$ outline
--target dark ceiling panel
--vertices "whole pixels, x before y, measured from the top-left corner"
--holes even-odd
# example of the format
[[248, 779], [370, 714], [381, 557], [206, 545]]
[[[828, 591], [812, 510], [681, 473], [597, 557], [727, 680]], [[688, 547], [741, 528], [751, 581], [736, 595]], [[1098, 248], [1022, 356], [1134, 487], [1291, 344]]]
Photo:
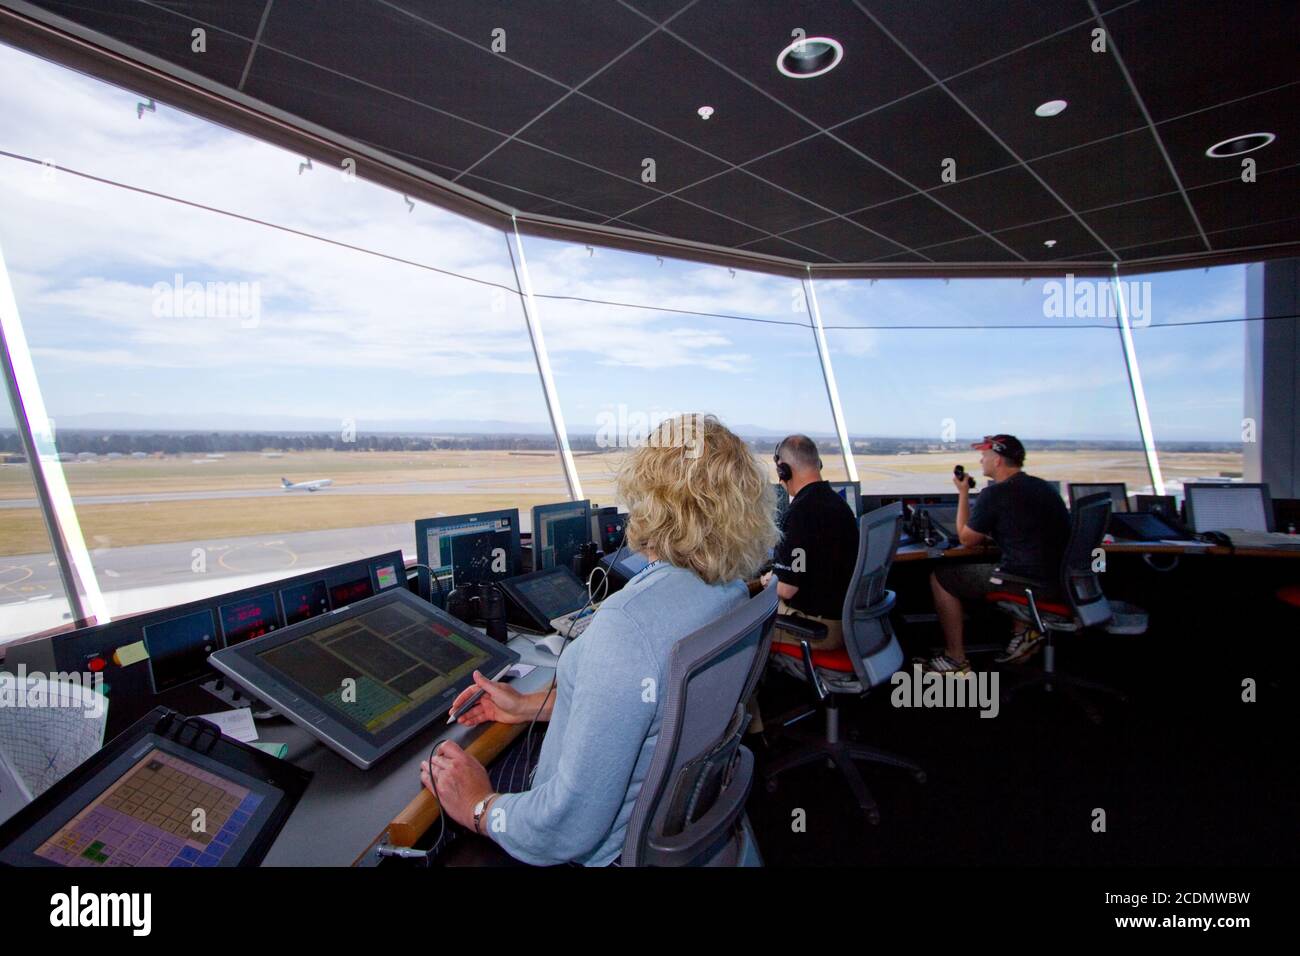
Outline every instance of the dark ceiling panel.
[[636, 227], [643, 227], [694, 241], [729, 246], [734, 246], [763, 237], [759, 231], [669, 197], [642, 208], [628, 213], [620, 218]]
[[842, 219], [835, 219], [813, 225], [788, 233], [783, 238], [815, 249], [836, 261], [866, 261], [906, 250], [888, 239], [877, 236]]
[[[1155, 118], [1156, 141], [1113, 52], [1095, 53], [1088, 0], [331, 0], [327, 3], [247, 0], [37, 0], [34, 6], [91, 30], [87, 47], [14, 21], [21, 44], [89, 73], [312, 156], [321, 143], [219, 99], [249, 73], [241, 91], [256, 101], [521, 211], [811, 262], [953, 263], [1103, 261], [1109, 247], [1130, 260], [1206, 253], [1190, 201], [1217, 254], [1248, 246], [1300, 242], [1300, 108], [1300, 58], [1294, 56], [1300, 9], [1292, 0], [1095, 0], [1139, 94]], [[844, 42], [844, 62], [824, 76], [804, 81], [781, 77], [773, 61], [796, 28]], [[201, 91], [93, 50], [99, 33], [208, 80]], [[1241, 158], [1210, 160], [1204, 150], [1219, 140], [1265, 130], [1277, 141], [1255, 153], [1257, 182], [1240, 182]], [[372, 163], [377, 180], [477, 216], [494, 214], [397, 169]], [[1037, 118], [1033, 108], [1054, 97], [1070, 101], [1059, 117]], [[939, 185], [944, 158], [956, 159], [957, 183]], [[191, 29], [206, 27], [208, 52], [193, 53]], [[504, 55], [490, 49], [496, 27], [507, 31]], [[655, 182], [642, 182], [645, 159], [655, 160]], [[934, 85], [927, 69], [945, 80], [952, 97]], [[569, 87], [599, 73], [578, 93]]]
[[523, 141], [550, 149], [630, 179], [642, 179], [645, 159], [654, 160], [655, 187], [663, 191], [675, 191], [726, 170], [727, 165], [629, 118], [578, 96], [570, 96], [527, 128], [519, 137]]
[[[1077, 259], [1105, 253], [1104, 249], [1093, 237], [1084, 226], [1070, 215], [1062, 218], [1001, 231], [995, 235], [998, 240], [1029, 261], [1049, 261], [1057, 259]], [[1049, 241], [1053, 242], [1052, 246], [1045, 245]]]
[[[1111, 249], [1118, 251], [1123, 247], [1147, 244], [1196, 235], [1196, 226], [1181, 195], [1175, 194], [1084, 213], [1082, 217], [1100, 236]], [[1199, 251], [1205, 251], [1205, 245], [1198, 239]]]
[[595, 224], [605, 223], [609, 217], [596, 211], [586, 210], [507, 186], [469, 174], [460, 180], [461, 184], [482, 194], [502, 202], [519, 211]]
[[884, 202], [911, 192], [907, 185], [824, 134], [820, 134], [748, 165], [748, 169], [765, 179], [799, 193], [814, 202], [838, 212], [843, 213]]
[[[731, 162], [740, 163], [807, 136], [814, 129], [765, 97], [758, 96], [747, 85], [663, 33], [656, 35], [583, 88], [584, 93]], [[702, 119], [696, 111], [707, 104], [716, 111], [709, 120]]]
[[374, 0], [330, 0], [325, 4], [274, 4], [263, 34], [262, 45], [322, 65], [382, 89], [387, 90], [509, 135], [564, 94], [564, 89], [504, 60], [485, 48], [476, 48]]
[[635, 12], [608, 0], [457, 0], [387, 0], [392, 4], [482, 46], [486, 50], [493, 50], [495, 29], [504, 30], [504, 56], [570, 85], [581, 83], [621, 52], [656, 28]]
[[1205, 252], [1205, 246], [1199, 238], [1189, 237], [1116, 250], [1122, 261], [1142, 260], [1173, 256], [1198, 254]]
[[1146, 0], [1103, 16], [1148, 111], [1157, 122], [1217, 103], [1255, 93], [1300, 79], [1300, 59], [1297, 55], [1297, 41], [1300, 36], [1300, 5], [1291, 0], [1178, 0], [1177, 6]]
[[1006, 228], [1058, 217], [1067, 210], [1033, 179], [1030, 173], [1019, 166], [1006, 170], [968, 179], [959, 179], [956, 183], [928, 191], [932, 197], [979, 228], [988, 231]]
[[[1201, 187], [1189, 190], [1189, 197], [1205, 231], [1217, 231], [1243, 227], [1266, 220], [1300, 216], [1300, 167], [1261, 175], [1255, 182], [1244, 182], [1239, 178], [1218, 184]], [[1211, 242], [1218, 246], [1216, 239], [1212, 235]]]
[[[929, 85], [932, 81], [849, 0], [700, 0], [668, 27], [674, 33], [819, 125], [826, 128]], [[806, 79], [793, 79], [778, 72], [777, 55], [793, 41], [796, 28], [807, 38], [827, 36], [840, 42], [846, 51], [842, 62], [830, 73]]]
[[862, 5], [941, 80], [1090, 18], [1091, 14], [1084, 0], [931, 0], [919, 3], [915, 0], [862, 0]]
[[922, 250], [924, 254], [934, 261], [946, 263], [967, 262], [1011, 262], [1020, 261], [1017, 257], [991, 240], [983, 237], [972, 237], [967, 239]]
[[[1024, 160], [1143, 127], [1146, 123], [1112, 55], [1092, 52], [1090, 27], [1072, 30], [950, 81], [948, 87]], [[1069, 107], [1059, 115], [1045, 118], [1035, 116], [1035, 109], [1045, 101], [1066, 100]]]
[[1151, 131], [1144, 127], [1134, 132], [1033, 161], [1029, 165], [1076, 211], [1146, 198], [1176, 190], [1177, 185]]
[[[1295, 117], [1300, 110], [1300, 85], [1282, 91], [1233, 103], [1160, 124], [1156, 128], [1185, 187], [1192, 187], [1242, 175], [1242, 158], [1253, 158], [1259, 173], [1300, 163], [1300, 136], [1295, 135]], [[1206, 156], [1206, 149], [1226, 139], [1253, 132], [1272, 132], [1278, 137], [1269, 145], [1240, 157], [1214, 158]]]
[[741, 170], [736, 170], [679, 193], [682, 198], [752, 225], [768, 233], [779, 233], [826, 218], [826, 212], [796, 197], [772, 187]]
[[1300, 216], [1257, 223], [1251, 226], [1219, 232], [1210, 236], [1212, 244], [1217, 248], [1262, 246], [1295, 242], [1296, 235], [1300, 233]]
[[945, 159], [955, 160], [955, 175], [960, 179], [1006, 166], [1016, 160], [978, 125], [947, 93], [936, 87], [836, 129], [834, 134], [921, 189], [941, 186]]
[[913, 249], [967, 237], [976, 233], [975, 229], [945, 211], [935, 202], [923, 195], [914, 195], [852, 214], [850, 218]]
[[502, 141], [502, 137], [406, 100], [381, 94], [345, 78], [268, 49], [259, 49], [244, 89], [247, 94], [307, 120], [359, 140], [384, 144], [383, 148], [417, 158], [446, 178], [447, 168], [464, 169]]
[[[173, 10], [143, 6], [134, 0], [41, 0], [37, 6], [227, 86], [237, 87], [245, 67], [265, 0], [234, 0], [229, 5], [210, 1], [168, 4]], [[204, 52], [194, 52], [192, 30], [202, 26], [206, 32]]]
[[622, 0], [623, 6], [634, 8], [641, 13], [657, 22], [662, 22], [669, 19], [691, 4], [695, 0]]
[[630, 177], [618, 178], [514, 140], [502, 147], [474, 167], [474, 172], [489, 180], [514, 184], [530, 192], [591, 210], [605, 212], [611, 218], [632, 207], [656, 198], [660, 191], [650, 189]]
[[805, 248], [776, 237], [770, 237], [748, 244], [744, 248], [749, 251], [792, 259], [826, 263], [832, 262], [830, 258]]

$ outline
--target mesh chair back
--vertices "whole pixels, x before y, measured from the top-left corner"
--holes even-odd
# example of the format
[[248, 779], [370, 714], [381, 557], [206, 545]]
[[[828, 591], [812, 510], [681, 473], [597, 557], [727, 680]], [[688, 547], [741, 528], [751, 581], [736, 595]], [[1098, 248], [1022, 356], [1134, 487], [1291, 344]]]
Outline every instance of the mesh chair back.
[[754, 690], [770, 650], [772, 628], [778, 605], [775, 579], [768, 587], [731, 613], [679, 641], [672, 649], [666, 687], [659, 689], [664, 701], [664, 716], [649, 770], [630, 819], [622, 856], [622, 865], [645, 866], [725, 865], [736, 862], [738, 826], [752, 779], [753, 757], [739, 742], [750, 720], [745, 704]]
[[1103, 624], [1111, 618], [1112, 612], [1094, 567], [1095, 551], [1102, 546], [1113, 504], [1110, 494], [1105, 492], [1085, 497], [1077, 501], [1072, 511], [1072, 528], [1063, 559], [1061, 574], [1061, 589], [1083, 625], [1089, 627]]
[[867, 688], [887, 680], [902, 664], [903, 654], [889, 620], [895, 597], [885, 585], [897, 548], [901, 531], [903, 507], [900, 501], [865, 514], [859, 521], [859, 549], [852, 582], [845, 599], [843, 618], [845, 647], [853, 663], [859, 681]]

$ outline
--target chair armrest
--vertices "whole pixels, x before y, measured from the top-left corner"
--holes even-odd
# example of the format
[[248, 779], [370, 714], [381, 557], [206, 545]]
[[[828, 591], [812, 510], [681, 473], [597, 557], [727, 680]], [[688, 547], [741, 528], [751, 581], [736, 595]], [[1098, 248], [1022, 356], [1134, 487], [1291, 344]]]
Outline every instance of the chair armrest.
[[991, 578], [1011, 587], [1023, 589], [1032, 589], [1038, 593], [1057, 591], [1059, 586], [1051, 582], [1038, 579], [1034, 579], [1004, 572], [996, 568]]
[[828, 632], [827, 626], [823, 623], [795, 615], [785, 614], [778, 614], [775, 618], [775, 627], [793, 634], [802, 639], [812, 641], [826, 639]]

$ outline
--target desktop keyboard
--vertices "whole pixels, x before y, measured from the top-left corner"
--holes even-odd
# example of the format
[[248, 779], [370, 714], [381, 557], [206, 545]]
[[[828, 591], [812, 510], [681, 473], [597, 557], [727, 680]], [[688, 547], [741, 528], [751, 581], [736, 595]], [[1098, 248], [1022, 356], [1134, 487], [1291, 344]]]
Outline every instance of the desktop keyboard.
[[552, 619], [550, 623], [557, 633], [569, 639], [577, 638], [586, 630], [594, 616], [596, 607], [588, 607], [588, 608]]

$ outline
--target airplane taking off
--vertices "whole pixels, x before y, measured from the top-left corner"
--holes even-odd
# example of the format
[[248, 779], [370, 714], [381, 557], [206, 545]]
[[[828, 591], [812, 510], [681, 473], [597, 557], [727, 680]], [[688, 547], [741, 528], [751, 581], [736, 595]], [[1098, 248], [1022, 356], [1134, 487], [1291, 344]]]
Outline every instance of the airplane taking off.
[[282, 478], [282, 488], [286, 491], [301, 491], [314, 492], [320, 489], [332, 485], [332, 479], [321, 479], [299, 482], [291, 482], [286, 478]]

